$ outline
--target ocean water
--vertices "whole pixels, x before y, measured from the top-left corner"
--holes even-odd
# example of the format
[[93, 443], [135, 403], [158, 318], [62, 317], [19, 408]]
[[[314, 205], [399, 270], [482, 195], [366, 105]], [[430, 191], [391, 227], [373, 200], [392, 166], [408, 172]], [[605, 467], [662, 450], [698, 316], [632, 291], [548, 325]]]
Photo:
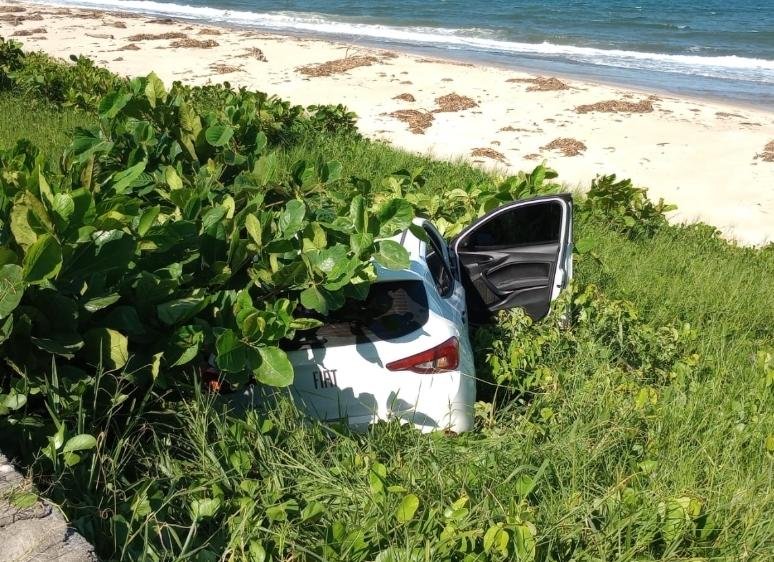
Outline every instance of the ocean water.
[[717, 98], [774, 109], [774, 0], [530, 0], [514, 1], [492, 0], [274, 0], [178, 0], [178, 3], [140, 0], [54, 0], [58, 4], [110, 8], [223, 23], [298, 34], [331, 37], [436, 56], [596, 80], [703, 97]]

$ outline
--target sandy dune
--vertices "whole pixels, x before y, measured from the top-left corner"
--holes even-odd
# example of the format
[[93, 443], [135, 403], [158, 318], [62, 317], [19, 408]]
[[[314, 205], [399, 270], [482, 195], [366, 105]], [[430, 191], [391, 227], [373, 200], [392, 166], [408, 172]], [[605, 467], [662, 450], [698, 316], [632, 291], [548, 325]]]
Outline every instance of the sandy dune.
[[701, 220], [719, 227], [728, 237], [751, 245], [774, 240], [774, 154], [765, 148], [774, 140], [774, 110], [753, 109], [578, 81], [536, 76], [504, 69], [468, 65], [308, 38], [294, 38], [239, 29], [228, 29], [138, 15], [58, 8], [36, 4], [0, 2], [0, 6], [16, 6], [21, 11], [0, 13], [0, 36], [19, 38], [27, 49], [37, 49], [65, 58], [71, 54], [84, 54], [117, 72], [133, 76], [154, 71], [165, 80], [199, 84], [226, 81], [275, 94], [301, 104], [344, 103], [360, 116], [360, 128], [365, 134], [417, 152], [448, 158], [464, 157], [506, 171], [526, 169], [545, 159], [570, 186], [586, 186], [597, 173], [616, 173], [650, 189], [651, 195], [679, 205], [674, 221]]

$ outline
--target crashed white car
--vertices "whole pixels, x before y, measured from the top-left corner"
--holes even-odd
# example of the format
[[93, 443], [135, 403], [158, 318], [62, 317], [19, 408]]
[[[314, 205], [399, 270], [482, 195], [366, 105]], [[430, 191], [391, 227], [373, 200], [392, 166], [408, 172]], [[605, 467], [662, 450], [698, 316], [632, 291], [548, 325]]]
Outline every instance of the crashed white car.
[[[290, 392], [297, 404], [311, 416], [327, 421], [340, 421], [359, 429], [380, 420], [399, 419], [425, 430], [469, 431], [473, 426], [476, 383], [473, 355], [468, 333], [469, 323], [483, 323], [497, 311], [521, 306], [534, 320], [547, 315], [551, 303], [572, 276], [572, 196], [566, 193], [518, 201], [499, 207], [468, 227], [452, 240], [447, 242], [427, 219], [415, 221], [427, 234], [427, 242], [407, 231], [396, 238], [410, 253], [410, 268], [401, 271], [378, 268], [377, 279], [365, 301], [352, 301], [328, 317], [324, 326], [301, 333], [285, 347], [296, 373]], [[249, 388], [242, 398], [255, 399], [260, 389]]]

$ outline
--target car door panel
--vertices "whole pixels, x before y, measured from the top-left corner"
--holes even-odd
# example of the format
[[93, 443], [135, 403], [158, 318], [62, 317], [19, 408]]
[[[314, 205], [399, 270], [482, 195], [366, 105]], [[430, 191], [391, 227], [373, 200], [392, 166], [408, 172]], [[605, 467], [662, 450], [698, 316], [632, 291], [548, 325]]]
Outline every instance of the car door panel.
[[452, 241], [452, 247], [459, 265], [467, 294], [470, 317], [476, 323], [484, 322], [499, 310], [521, 307], [534, 319], [543, 318], [549, 311], [551, 302], [570, 275], [572, 223], [571, 218], [571, 196], [562, 194], [512, 203], [495, 210], [466, 229]]

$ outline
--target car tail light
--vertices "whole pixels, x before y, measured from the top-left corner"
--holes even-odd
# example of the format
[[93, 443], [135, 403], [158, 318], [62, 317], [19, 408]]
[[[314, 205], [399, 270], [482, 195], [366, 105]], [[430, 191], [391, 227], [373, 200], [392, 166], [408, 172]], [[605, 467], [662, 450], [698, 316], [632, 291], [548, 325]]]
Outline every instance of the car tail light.
[[431, 349], [387, 364], [386, 368], [391, 371], [411, 371], [422, 374], [442, 373], [443, 372], [456, 370], [459, 363], [459, 345], [457, 337], [452, 337], [441, 344]]

